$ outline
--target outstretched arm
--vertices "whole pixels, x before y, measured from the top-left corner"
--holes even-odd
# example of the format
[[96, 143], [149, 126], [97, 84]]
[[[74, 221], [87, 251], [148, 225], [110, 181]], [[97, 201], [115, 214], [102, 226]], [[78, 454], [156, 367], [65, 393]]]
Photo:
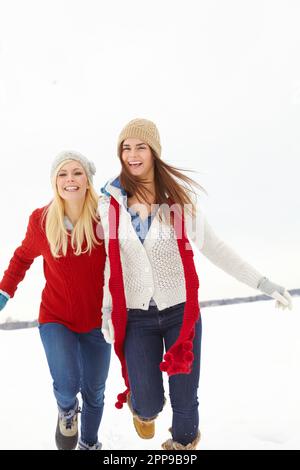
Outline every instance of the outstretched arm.
[[[30, 217], [25, 237], [21, 245], [16, 249], [7, 269], [0, 283], [0, 292], [2, 291], [1, 295], [8, 298], [13, 297], [18, 285], [23, 279], [27, 271], [36, 257], [40, 255], [40, 247], [38, 231], [40, 231], [35, 212]], [[3, 308], [6, 303], [3, 298], [3, 304]]]
[[276, 299], [276, 306], [292, 308], [292, 302], [291, 297], [285, 288], [278, 285], [270, 281], [242, 258], [228, 245], [219, 238], [208, 223], [204, 214], [198, 212], [195, 222], [196, 228], [194, 231], [194, 236], [191, 237], [202, 253], [214, 264], [241, 282], [270, 296]]

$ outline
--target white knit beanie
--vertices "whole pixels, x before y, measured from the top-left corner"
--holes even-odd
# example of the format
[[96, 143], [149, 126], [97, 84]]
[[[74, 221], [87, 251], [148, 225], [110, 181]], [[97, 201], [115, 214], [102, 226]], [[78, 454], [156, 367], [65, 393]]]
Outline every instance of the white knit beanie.
[[51, 179], [52, 179], [58, 166], [63, 162], [67, 160], [73, 160], [77, 161], [81, 164], [85, 171], [92, 184], [93, 180], [93, 176], [96, 172], [96, 168], [93, 162], [88, 160], [87, 158], [80, 153], [76, 151], [61, 151], [56, 157], [52, 165], [51, 170]]

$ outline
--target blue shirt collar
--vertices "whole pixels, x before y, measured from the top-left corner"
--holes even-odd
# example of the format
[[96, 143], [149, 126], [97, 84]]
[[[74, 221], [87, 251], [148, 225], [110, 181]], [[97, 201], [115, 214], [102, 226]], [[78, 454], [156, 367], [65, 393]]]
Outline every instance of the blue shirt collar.
[[127, 194], [125, 190], [121, 185], [120, 178], [118, 177], [110, 184], [113, 186], [121, 190], [121, 194], [124, 196], [127, 196]]

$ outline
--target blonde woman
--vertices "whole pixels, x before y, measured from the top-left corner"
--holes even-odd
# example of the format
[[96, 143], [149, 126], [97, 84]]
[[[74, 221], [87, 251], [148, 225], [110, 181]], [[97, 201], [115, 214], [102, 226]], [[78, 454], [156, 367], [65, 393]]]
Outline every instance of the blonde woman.
[[172, 410], [171, 438], [166, 440], [161, 446], [167, 450], [191, 450], [196, 448], [200, 439], [197, 390], [199, 382], [201, 338], [201, 319], [198, 301], [199, 280], [195, 269], [190, 241], [212, 262], [240, 281], [275, 298], [279, 306], [292, 308], [291, 298], [286, 289], [270, 281], [242, 259], [228, 246], [218, 238], [207, 222], [196, 202], [192, 189], [194, 182], [178, 170], [162, 160], [159, 131], [154, 123], [145, 119], [135, 119], [127, 124], [120, 133], [117, 146], [121, 167], [119, 176], [112, 178], [103, 188], [99, 203], [99, 208], [108, 253], [103, 311], [103, 332], [107, 340], [114, 343], [116, 352], [120, 360], [127, 389], [118, 396], [117, 408], [121, 408], [126, 401], [132, 412], [134, 425], [139, 436], [146, 439], [154, 436], [155, 419], [165, 404], [162, 371], [169, 375], [169, 391]]
[[93, 164], [78, 152], [63, 152], [57, 156], [52, 166], [51, 175], [54, 197], [49, 205], [35, 210], [30, 217], [26, 235], [21, 245], [16, 250], [0, 284], [0, 310], [4, 307], [8, 299], [13, 297], [18, 285], [36, 257], [43, 256], [46, 283], [42, 295], [39, 316], [39, 331], [53, 381], [53, 388], [58, 407], [58, 418], [55, 438], [58, 449], [75, 449], [78, 441], [78, 414], [79, 410], [77, 394], [82, 392], [81, 433], [78, 448], [82, 450], [101, 450], [101, 444], [98, 440], [98, 431], [103, 412], [105, 384], [109, 369], [111, 346], [105, 342], [101, 330], [101, 310], [103, 294], [103, 276], [105, 261], [105, 251], [103, 242], [97, 238], [97, 228], [99, 221], [97, 214], [97, 195], [92, 184], [95, 169]]

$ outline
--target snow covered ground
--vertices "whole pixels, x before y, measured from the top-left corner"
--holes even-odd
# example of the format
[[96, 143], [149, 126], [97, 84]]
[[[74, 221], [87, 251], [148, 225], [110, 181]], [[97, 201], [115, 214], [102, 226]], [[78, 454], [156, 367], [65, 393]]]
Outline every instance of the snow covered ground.
[[[273, 301], [202, 309], [203, 330], [201, 379], [200, 384], [200, 417], [202, 437], [200, 449], [300, 449], [300, 381], [299, 377], [300, 347], [299, 337], [300, 325], [300, 297], [294, 299], [294, 310], [287, 312], [275, 310]], [[57, 416], [56, 405], [52, 393], [52, 385], [38, 331], [35, 329], [0, 331], [1, 409], [0, 449], [55, 449], [54, 436]], [[157, 421], [155, 438], [148, 441], [140, 440], [135, 433], [128, 409], [118, 410], [114, 407], [116, 394], [125, 389], [120, 374], [119, 364], [113, 354], [106, 394], [106, 405], [99, 435], [105, 449], [142, 449], [153, 450], [160, 449], [160, 443], [168, 437], [168, 428], [171, 422], [171, 411], [168, 403]]]

